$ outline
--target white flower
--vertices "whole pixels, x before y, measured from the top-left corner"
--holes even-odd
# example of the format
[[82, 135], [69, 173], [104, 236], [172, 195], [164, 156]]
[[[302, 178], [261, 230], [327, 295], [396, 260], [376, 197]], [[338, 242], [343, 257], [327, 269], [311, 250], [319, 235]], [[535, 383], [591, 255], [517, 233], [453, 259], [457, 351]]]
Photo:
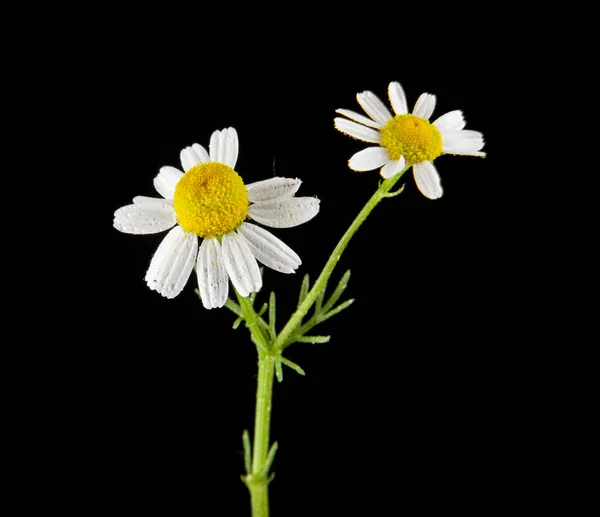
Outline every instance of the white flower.
[[200, 295], [204, 307], [209, 309], [223, 306], [228, 298], [230, 280], [240, 295], [245, 297], [261, 289], [262, 281], [257, 260], [266, 266], [282, 273], [293, 273], [301, 263], [300, 257], [288, 246], [268, 231], [245, 220], [249, 218], [263, 225], [275, 228], [286, 228], [299, 225], [312, 219], [319, 212], [319, 199], [311, 197], [294, 197], [301, 184], [301, 180], [277, 177], [245, 185], [234, 168], [238, 157], [238, 135], [233, 127], [212, 133], [208, 152], [199, 143], [183, 149], [180, 156], [184, 172], [169, 166], [162, 167], [154, 180], [154, 187], [163, 198], [135, 197], [132, 204], [118, 209], [114, 215], [114, 227], [120, 231], [133, 234], [150, 234], [170, 230], [155, 252], [145, 277], [148, 286], [167, 298], [173, 298], [179, 294], [187, 282], [195, 264]]
[[407, 165], [412, 166], [414, 178], [418, 188], [427, 198], [434, 199], [441, 197], [443, 193], [439, 176], [433, 163], [434, 159], [443, 154], [457, 154], [484, 157], [485, 153], [479, 151], [485, 146], [482, 133], [470, 130], [464, 130], [465, 122], [462, 112], [457, 110], [446, 113], [430, 124], [429, 120], [434, 110], [437, 98], [433, 95], [424, 92], [416, 102], [412, 114], [408, 114], [406, 98], [403, 90], [398, 82], [391, 82], [388, 89], [389, 99], [396, 116], [391, 113], [380, 99], [369, 90], [357, 94], [357, 100], [368, 117], [350, 110], [340, 109], [335, 111], [348, 118], [335, 117], [334, 124], [338, 130], [354, 138], [379, 145], [374, 147], [369, 147], [353, 155], [349, 161], [349, 168], [358, 171], [366, 171], [381, 168], [380, 173], [383, 178], [391, 178], [403, 170]]

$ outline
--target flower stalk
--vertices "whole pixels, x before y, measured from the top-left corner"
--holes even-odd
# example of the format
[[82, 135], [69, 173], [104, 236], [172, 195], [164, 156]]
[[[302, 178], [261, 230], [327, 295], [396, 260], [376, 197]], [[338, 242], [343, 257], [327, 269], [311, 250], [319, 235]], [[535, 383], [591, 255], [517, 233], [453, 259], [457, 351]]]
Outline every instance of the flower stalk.
[[280, 350], [284, 348], [287, 340], [295, 329], [301, 324], [303, 318], [311, 308], [326, 285], [328, 280], [350, 240], [375, 207], [384, 199], [399, 194], [403, 190], [403, 186], [396, 192], [390, 193], [391, 190], [400, 179], [409, 167], [407, 165], [402, 171], [392, 178], [382, 181], [378, 189], [369, 200], [351, 224], [338, 243], [329, 258], [321, 273], [312, 288], [305, 296], [297, 309], [278, 335], [273, 345], [274, 350]]
[[[300, 373], [304, 373], [302, 369], [281, 355], [286, 346], [295, 341], [319, 343], [328, 341], [328, 337], [320, 336], [306, 337], [302, 335], [306, 328], [312, 328], [317, 322], [310, 321], [301, 328], [303, 318], [317, 301], [321, 305], [323, 298], [322, 294], [333, 271], [352, 237], [375, 207], [385, 198], [394, 196], [402, 192], [403, 186], [394, 192], [390, 191], [408, 169], [408, 165], [397, 175], [382, 182], [339, 241], [312, 288], [308, 291], [308, 280], [304, 281], [298, 307], [281, 331], [277, 335], [274, 324], [275, 319], [274, 296], [272, 292], [270, 299], [268, 324], [262, 319], [260, 314], [256, 313], [253, 306], [254, 298], [245, 298], [237, 295], [239, 305], [229, 300], [227, 306], [245, 321], [258, 351], [258, 369], [253, 446], [250, 451], [250, 440], [246, 431], [244, 435], [245, 460], [247, 472], [242, 478], [250, 493], [252, 517], [269, 517], [268, 486], [274, 475], [270, 472], [278, 443], [270, 444], [270, 426], [272, 410], [272, 398], [275, 373], [281, 369], [281, 364], [285, 364]], [[348, 275], [345, 275], [338, 293], [334, 293], [331, 303], [327, 302], [325, 309], [330, 310], [348, 281]], [[332, 310], [329, 314], [336, 313], [351, 304], [351, 299]], [[291, 339], [299, 326], [302, 334], [295, 339]]]
[[251, 498], [252, 517], [269, 517], [268, 485], [273, 476], [269, 474], [270, 465], [274, 458], [274, 451], [276, 451], [276, 444], [269, 448], [270, 430], [270, 423], [272, 404], [272, 395], [275, 367], [275, 358], [268, 354], [263, 354], [259, 357], [258, 366], [258, 373], [254, 435], [254, 444], [252, 452], [251, 472], [247, 474], [244, 481], [249, 490]]

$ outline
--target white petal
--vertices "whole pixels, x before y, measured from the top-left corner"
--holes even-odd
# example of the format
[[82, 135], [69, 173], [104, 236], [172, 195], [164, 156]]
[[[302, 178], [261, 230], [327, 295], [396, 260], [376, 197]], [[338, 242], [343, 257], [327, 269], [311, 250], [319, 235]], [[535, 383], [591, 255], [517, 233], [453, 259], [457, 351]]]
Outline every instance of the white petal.
[[361, 124], [374, 128], [379, 129], [383, 128], [384, 124], [382, 124], [362, 115], [351, 110], [343, 109], [339, 109], [335, 111]]
[[249, 205], [248, 216], [252, 219], [267, 226], [277, 228], [285, 228], [297, 226], [306, 222], [315, 217], [319, 210], [319, 199], [311, 197], [293, 197], [295, 198], [281, 199]]
[[226, 139], [227, 137], [227, 143], [225, 153], [225, 163], [234, 169], [237, 162], [239, 150], [239, 140], [238, 135], [236, 131], [232, 126], [226, 130], [227, 132]]
[[219, 157], [224, 154], [224, 142], [221, 138], [221, 131], [215, 130], [212, 134], [210, 139], [209, 146], [209, 153], [211, 161], [219, 161]]
[[210, 151], [210, 160], [226, 164], [233, 168], [235, 167], [238, 156], [239, 144], [237, 132], [234, 128], [230, 127], [222, 130], [213, 132], [210, 141], [209, 149]]
[[292, 197], [298, 190], [302, 182], [300, 179], [285, 178], [281, 177], [276, 177], [247, 184], [246, 187], [249, 201], [254, 203], [263, 201], [274, 200], [280, 198]]
[[180, 153], [180, 159], [183, 171], [186, 172], [190, 169], [195, 165], [197, 161], [197, 157], [196, 157], [194, 152], [191, 147], [188, 147], [183, 149]]
[[470, 130], [462, 130], [458, 131], [449, 131], [442, 133], [442, 145], [444, 153], [451, 154], [458, 154], [478, 156], [485, 156], [485, 153], [479, 152], [483, 147], [484, 143], [483, 134], [479, 132]]
[[366, 113], [374, 120], [383, 125], [385, 125], [392, 115], [385, 105], [375, 94], [370, 91], [365, 91], [357, 94], [357, 100]]
[[146, 274], [145, 278], [146, 282], [151, 280], [153, 281], [158, 274], [166, 260], [168, 259], [179, 239], [184, 234], [183, 229], [179, 226], [175, 226], [165, 237], [160, 244], [155, 253]]
[[384, 179], [388, 179], [394, 176], [403, 170], [402, 169], [406, 166], [405, 159], [402, 155], [398, 160], [391, 160], [386, 163], [381, 169], [380, 174]]
[[339, 117], [335, 117], [334, 122], [335, 128], [344, 133], [354, 138], [371, 143], [381, 143], [381, 136], [379, 132], [347, 119]]
[[145, 278], [147, 284], [149, 288], [168, 298], [173, 298], [179, 294], [185, 285], [192, 271], [198, 250], [198, 237], [191, 233], [185, 233], [180, 226], [176, 226], [168, 233], [159, 246], [151, 262]]
[[221, 247], [217, 238], [209, 238], [203, 240], [198, 254], [197, 267], [196, 271], [200, 295], [203, 306], [208, 309], [217, 308], [221, 307], [227, 302], [229, 282], [227, 274], [222, 256]]
[[351, 157], [348, 163], [350, 168], [356, 171], [369, 171], [381, 167], [390, 160], [390, 158], [386, 149], [382, 147], [369, 147], [358, 152]]
[[401, 86], [398, 82], [390, 82], [388, 89], [388, 94], [390, 102], [394, 111], [398, 115], [402, 115], [408, 113], [407, 103], [405, 94]]
[[245, 222], [238, 228], [237, 232], [245, 238], [253, 254], [257, 260], [266, 266], [274, 270], [284, 273], [293, 273], [301, 263], [301, 259], [292, 249], [279, 239], [264, 229], [253, 224]]
[[154, 185], [158, 193], [162, 195], [164, 198], [172, 200], [174, 196], [175, 187], [177, 183], [183, 175], [183, 173], [174, 167], [168, 166], [163, 166], [160, 170], [158, 175], [154, 179]]
[[163, 198], [156, 198], [144, 196], [137, 196], [133, 198], [133, 203], [136, 204], [142, 205], [146, 204], [147, 205], [162, 206], [166, 205], [173, 206], [172, 200], [168, 200]]
[[424, 161], [413, 165], [413, 174], [418, 188], [424, 196], [430, 199], [437, 199], [442, 196], [443, 192], [439, 175], [433, 163], [429, 161]]
[[418, 99], [414, 107], [412, 114], [415, 116], [425, 119], [429, 119], [433, 112], [435, 108], [436, 102], [436, 96], [428, 93], [423, 93]]
[[200, 145], [196, 143], [191, 146], [185, 148], [181, 151], [180, 156], [181, 161], [183, 170], [186, 172], [194, 166], [208, 161], [208, 155], [205, 149]]
[[464, 128], [466, 124], [463, 114], [461, 110], [455, 110], [447, 113], [441, 116], [434, 121], [433, 124], [442, 134], [447, 131], [455, 131], [460, 130]]
[[459, 155], [478, 157], [486, 157], [486, 152], [482, 152], [469, 150], [460, 150], [454, 149], [452, 150], [448, 150], [444, 151], [444, 154]]
[[162, 203], [153, 203], [133, 204], [122, 207], [115, 211], [113, 224], [116, 229], [122, 232], [132, 234], [151, 234], [161, 232], [169, 229], [174, 226], [177, 222], [176, 214], [172, 206], [164, 200], [155, 200]]
[[199, 159], [199, 163], [204, 163], [209, 161], [210, 159], [209, 154], [203, 146], [197, 143], [196, 143], [192, 145], [192, 149], [195, 151], [196, 155]]
[[257, 262], [244, 238], [234, 232], [227, 234], [223, 235], [222, 240], [222, 254], [226, 270], [234, 286], [240, 295], [244, 297], [248, 296], [252, 292], [258, 292], [262, 286], [262, 280]]

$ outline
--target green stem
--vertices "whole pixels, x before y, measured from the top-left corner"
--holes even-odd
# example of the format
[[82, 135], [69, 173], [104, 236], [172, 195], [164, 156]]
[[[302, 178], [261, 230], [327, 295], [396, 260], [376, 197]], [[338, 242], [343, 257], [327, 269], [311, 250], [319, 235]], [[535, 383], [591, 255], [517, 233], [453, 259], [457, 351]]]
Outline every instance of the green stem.
[[252, 451], [252, 469], [244, 479], [250, 493], [251, 501], [252, 517], [269, 517], [268, 487], [269, 475], [267, 462], [270, 444], [270, 420], [271, 416], [273, 380], [275, 369], [275, 356], [270, 354], [270, 340], [260, 325], [259, 318], [248, 298], [243, 298], [238, 294], [237, 298], [241, 309], [258, 351], [258, 376], [256, 398], [254, 441]]
[[259, 357], [257, 386], [253, 452], [252, 463], [252, 472], [248, 479], [247, 484], [251, 497], [252, 517], [268, 517], [269, 511], [268, 491], [269, 475], [267, 461], [270, 445], [270, 424], [272, 404], [272, 393], [275, 368], [275, 357], [262, 353]]
[[280, 350], [285, 347], [286, 342], [292, 333], [301, 323], [303, 318], [314, 303], [319, 294], [325, 286], [336, 265], [349, 242], [352, 237], [370, 213], [381, 200], [389, 196], [389, 192], [392, 188], [408, 169], [408, 165], [400, 173], [393, 177], [382, 182], [378, 189], [368, 201], [344, 234], [333, 251], [321, 273], [312, 288], [307, 294], [298, 308], [291, 317], [279, 334], [273, 344], [273, 350]]
[[236, 290], [236, 293], [240, 307], [244, 315], [244, 319], [246, 320], [246, 325], [250, 332], [257, 347], [259, 354], [266, 353], [269, 347], [270, 341], [263, 330], [260, 324], [260, 317], [255, 311], [252, 304], [248, 298], [241, 297]]
[[[272, 398], [276, 361], [291, 334], [301, 323], [303, 318], [314, 303], [323, 289], [351, 238], [370, 213], [381, 200], [390, 196], [389, 192], [408, 168], [408, 167], [393, 178], [383, 181], [376, 192], [366, 204], [340, 240], [314, 285], [275, 340], [272, 342], [259, 323], [259, 318], [249, 300], [238, 295], [238, 302], [258, 351], [258, 374], [256, 400], [254, 435], [251, 470], [244, 478], [251, 497], [252, 517], [269, 517], [268, 485], [271, 478], [269, 472], [275, 449], [270, 455], [270, 425], [272, 406]], [[272, 316], [269, 322], [274, 323]]]
[[249, 487], [251, 498], [251, 503], [252, 517], [269, 517], [268, 487], [267, 483], [262, 485], [250, 484]]

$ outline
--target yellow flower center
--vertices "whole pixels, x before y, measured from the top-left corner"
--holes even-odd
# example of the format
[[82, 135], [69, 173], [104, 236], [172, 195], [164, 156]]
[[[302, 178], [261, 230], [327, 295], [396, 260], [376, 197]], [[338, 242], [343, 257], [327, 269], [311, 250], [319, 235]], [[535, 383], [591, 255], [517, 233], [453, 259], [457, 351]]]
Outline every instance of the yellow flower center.
[[398, 115], [389, 120], [381, 131], [382, 145], [386, 148], [391, 159], [396, 160], [403, 156], [408, 164], [419, 163], [427, 160], [432, 161], [442, 154], [442, 138], [438, 129], [427, 120], [408, 114], [406, 115]]
[[246, 188], [240, 176], [230, 166], [217, 162], [207, 162], [195, 166], [188, 170], [176, 185], [174, 196], [174, 206], [179, 224], [186, 232], [191, 232], [202, 237], [211, 237], [220, 236], [234, 230], [245, 220], [248, 210], [248, 197]]

